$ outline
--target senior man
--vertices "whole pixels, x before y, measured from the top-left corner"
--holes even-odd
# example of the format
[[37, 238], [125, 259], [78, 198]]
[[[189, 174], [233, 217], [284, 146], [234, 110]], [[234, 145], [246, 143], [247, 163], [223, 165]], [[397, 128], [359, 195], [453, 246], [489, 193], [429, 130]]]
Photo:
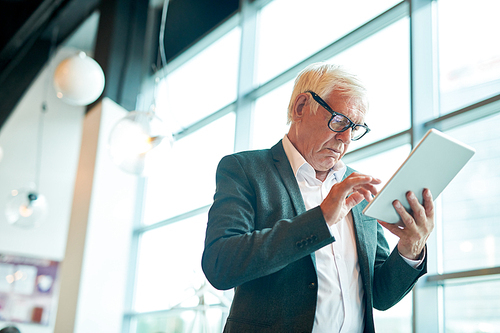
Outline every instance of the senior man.
[[[202, 266], [208, 281], [217, 289], [236, 289], [224, 332], [374, 332], [373, 308], [386, 310], [403, 298], [426, 271], [425, 243], [434, 225], [433, 201], [430, 191], [424, 190], [424, 201], [421, 205], [410, 191], [407, 196], [412, 212], [407, 212], [397, 200], [393, 206], [401, 217], [402, 226], [390, 225], [363, 215], [362, 210], [375, 194], [379, 179], [356, 172], [344, 164], [342, 159], [352, 141], [360, 139], [370, 131], [364, 120], [368, 106], [365, 89], [356, 77], [338, 66], [318, 62], [305, 68], [296, 79], [288, 110], [289, 132], [271, 149], [236, 153], [222, 158], [217, 169], [214, 202], [209, 212]], [[391, 253], [383, 232], [381, 223], [400, 238], [398, 245]]]

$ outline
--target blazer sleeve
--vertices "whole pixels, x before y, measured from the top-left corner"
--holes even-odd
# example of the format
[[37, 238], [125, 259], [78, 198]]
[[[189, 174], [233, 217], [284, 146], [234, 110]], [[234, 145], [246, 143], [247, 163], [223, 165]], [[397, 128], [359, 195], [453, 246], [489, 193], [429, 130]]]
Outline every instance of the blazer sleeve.
[[402, 298], [408, 294], [421, 276], [427, 273], [427, 257], [420, 266], [414, 268], [404, 261], [398, 251], [396, 246], [393, 250], [388, 258], [380, 265], [376, 266], [373, 291], [373, 304], [376, 309], [381, 310], [386, 310], [398, 303]]
[[217, 289], [229, 289], [258, 278], [277, 272], [289, 264], [311, 254], [318, 249], [334, 241], [328, 229], [319, 206], [296, 216], [293, 205], [278, 176], [274, 175], [272, 170], [243, 163], [236, 155], [228, 155], [220, 161], [216, 175], [216, 191], [213, 204], [209, 212], [204, 251], [202, 258], [202, 268], [209, 282]]

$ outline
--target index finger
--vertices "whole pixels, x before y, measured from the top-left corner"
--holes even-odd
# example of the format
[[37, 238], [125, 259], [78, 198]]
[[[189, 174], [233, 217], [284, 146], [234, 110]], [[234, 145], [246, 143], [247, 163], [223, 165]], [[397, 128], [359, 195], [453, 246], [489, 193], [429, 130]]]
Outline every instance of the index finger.
[[[378, 194], [375, 185], [381, 184], [381, 180], [377, 178], [363, 174], [358, 173], [354, 173], [350, 175], [340, 183], [338, 184], [342, 189], [346, 197], [356, 191], [365, 190], [361, 192], [365, 192], [368, 191], [374, 195]], [[366, 197], [366, 194], [363, 195]]]
[[381, 184], [381, 180], [375, 177], [374, 177], [364, 174], [356, 172], [354, 172], [345, 178], [342, 182], [348, 182], [355, 185], [351, 185], [354, 186], [367, 183], [369, 183], [375, 185]]

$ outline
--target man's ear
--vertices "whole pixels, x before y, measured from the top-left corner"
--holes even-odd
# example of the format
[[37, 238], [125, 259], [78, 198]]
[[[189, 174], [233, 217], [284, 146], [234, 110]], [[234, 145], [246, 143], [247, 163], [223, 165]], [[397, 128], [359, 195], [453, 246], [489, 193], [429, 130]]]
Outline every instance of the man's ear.
[[307, 96], [304, 94], [299, 94], [296, 98], [293, 109], [293, 121], [296, 122], [301, 120], [303, 116], [305, 111], [305, 107], [307, 100]]

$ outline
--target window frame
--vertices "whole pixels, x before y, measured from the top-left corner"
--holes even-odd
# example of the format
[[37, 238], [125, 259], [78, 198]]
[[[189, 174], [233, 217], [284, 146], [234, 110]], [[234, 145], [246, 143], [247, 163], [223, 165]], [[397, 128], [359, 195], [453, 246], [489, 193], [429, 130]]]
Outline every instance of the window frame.
[[[415, 145], [429, 128], [435, 128], [444, 131], [466, 123], [500, 113], [500, 94], [446, 114], [439, 117], [438, 110], [439, 89], [437, 68], [436, 17], [436, 0], [404, 0], [326, 47], [259, 86], [255, 86], [254, 81], [256, 32], [258, 21], [258, 11], [272, 0], [241, 0], [240, 11], [192, 47], [168, 64], [160, 71], [159, 76], [164, 76], [177, 68], [236, 26], [241, 27], [241, 42], [237, 100], [233, 102], [187, 128], [174, 134], [174, 140], [179, 140], [229, 113], [235, 112], [236, 119], [234, 151], [247, 150], [251, 145], [253, 104], [255, 100], [295, 78], [299, 71], [309, 64], [331, 58], [404, 17], [410, 17], [410, 48], [411, 128], [345, 154], [344, 161], [348, 163], [408, 144]], [[488, 276], [500, 280], [500, 267], [478, 269], [442, 274], [439, 270], [439, 259], [441, 245], [439, 241], [440, 226], [438, 221], [435, 229], [428, 241], [428, 274], [419, 280], [414, 289], [413, 300], [412, 332], [420, 333], [434, 331], [444, 332], [443, 289], [446, 282], [475, 277]], [[137, 217], [132, 237], [128, 281], [123, 327], [123, 332], [129, 332], [132, 320], [148, 313], [137, 313], [132, 311], [140, 236], [145, 232], [173, 223], [177, 223], [192, 216], [208, 212], [210, 206], [208, 205], [144, 227], [140, 222], [140, 213]], [[145, 90], [152, 89], [155, 77], [151, 77], [144, 86]], [[146, 179], [140, 179], [143, 189]], [[139, 200], [138, 207], [142, 207], [144, 203]]]

